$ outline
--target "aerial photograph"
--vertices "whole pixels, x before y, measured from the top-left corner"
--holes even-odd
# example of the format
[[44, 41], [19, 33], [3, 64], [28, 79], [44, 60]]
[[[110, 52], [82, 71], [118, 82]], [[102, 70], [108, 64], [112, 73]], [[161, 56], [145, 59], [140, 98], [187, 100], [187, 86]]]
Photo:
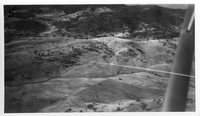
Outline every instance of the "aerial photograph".
[[152, 112], [173, 111], [178, 111], [195, 112], [195, 65], [194, 40], [194, 5], [180, 4], [94, 4], [73, 4], [27, 5], [4, 5], [4, 64], [4, 113], [44, 113], [63, 112], [67, 113], [74, 112]]

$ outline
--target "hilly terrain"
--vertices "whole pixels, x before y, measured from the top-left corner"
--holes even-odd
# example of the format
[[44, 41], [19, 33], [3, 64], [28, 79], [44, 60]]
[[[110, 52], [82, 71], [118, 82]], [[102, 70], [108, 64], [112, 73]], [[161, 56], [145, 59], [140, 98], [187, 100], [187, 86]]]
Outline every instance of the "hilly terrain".
[[[161, 111], [162, 105], [167, 84], [169, 78], [169, 74], [144, 70], [139, 68], [159, 70], [170, 72], [173, 66], [173, 62], [178, 44], [180, 30], [185, 14], [185, 10], [181, 9], [169, 9], [154, 5], [135, 5], [133, 6], [121, 5], [36, 5], [6, 5], [4, 8], [5, 52], [5, 112], [9, 113], [40, 112], [132, 112]], [[195, 111], [195, 80], [192, 76], [190, 83], [188, 96], [187, 111]], [[192, 74], [194, 77], [195, 71], [195, 67], [193, 64]]]

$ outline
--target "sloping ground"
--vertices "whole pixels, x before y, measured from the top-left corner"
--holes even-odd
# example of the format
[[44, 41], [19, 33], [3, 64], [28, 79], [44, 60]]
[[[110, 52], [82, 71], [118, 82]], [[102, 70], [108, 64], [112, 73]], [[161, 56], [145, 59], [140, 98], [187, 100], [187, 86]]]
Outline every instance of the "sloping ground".
[[116, 37], [100, 37], [102, 38], [98, 38], [92, 39], [98, 41], [105, 43], [108, 46], [114, 51], [115, 54], [116, 55], [111, 58], [110, 62], [116, 64], [128, 65], [144, 67], [147, 65], [147, 59], [144, 49], [139, 45], [141, 44], [130, 40], [118, 38]]
[[[39, 111], [46, 112], [60, 112], [67, 111], [67, 109], [71, 109], [74, 112], [87, 111], [94, 111], [86, 106], [90, 105], [88, 104], [93, 104], [97, 111], [117, 111], [117, 107], [126, 107], [130, 105], [136, 105], [136, 109], [132, 109], [132, 111], [136, 111], [137, 109], [141, 110], [140, 104], [141, 100], [145, 102], [145, 100], [152, 102], [154, 98], [158, 98], [158, 97], [162, 98], [165, 90], [165, 85], [163, 85], [163, 81], [165, 83], [168, 81], [164, 78], [159, 79], [159, 77], [153, 75], [148, 73], [144, 73], [140, 73], [130, 74], [119, 75], [105, 78], [76, 78], [68, 79], [64, 78], [60, 79], [55, 79], [45, 83], [42, 85], [48, 85], [47, 89], [43, 89], [41, 94], [46, 94], [46, 98], [58, 98], [62, 94], [67, 97], [59, 102], [58, 102], [42, 109]], [[53, 83], [59, 83], [59, 85], [54, 84], [55, 87], [51, 87]], [[155, 106], [148, 106], [153, 108]], [[41, 90], [39, 88], [35, 90]], [[58, 92], [60, 94], [54, 94]], [[44, 87], [39, 86], [40, 88]], [[149, 77], [145, 77], [148, 75]], [[123, 108], [128, 109], [129, 108]]]
[[[90, 82], [90, 85], [85, 88], [84, 88], [78, 92], [77, 91], [66, 100], [61, 101], [43, 109], [41, 110], [44, 112], [55, 112], [59, 111], [78, 112], [84, 111], [83, 112], [87, 111], [88, 112], [93, 111], [91, 112], [98, 111], [103, 112], [107, 111], [111, 112], [112, 111], [160, 111], [162, 105], [164, 92], [167, 84], [167, 78], [161, 78], [158, 76], [154, 76], [153, 74], [142, 72], [139, 73], [119, 75], [106, 78], [95, 78], [97, 79], [91, 78], [87, 79], [88, 85]], [[78, 86], [83, 84], [83, 78], [78, 78], [77, 82], [81, 83], [76, 85]], [[143, 103], [147, 104], [148, 107], [145, 109], [142, 108], [141, 104], [144, 104]], [[92, 104], [94, 108], [89, 108], [87, 107]], [[73, 85], [69, 85], [71, 86], [75, 86], [74, 83]], [[89, 80], [93, 80], [94, 81], [89, 81]], [[57, 81], [58, 83], [58, 79], [56, 79]], [[72, 83], [74, 82], [69, 81]], [[84, 80], [86, 79], [85, 77]]]
[[164, 91], [163, 91], [159, 89], [152, 89], [145, 87], [145, 88], [132, 85], [121, 83], [116, 81], [108, 80], [107, 80], [102, 82], [96, 85], [92, 86], [89, 88], [84, 90], [77, 95], [81, 97], [82, 101], [83, 100], [86, 102], [100, 102], [106, 103], [113, 102], [118, 100], [127, 99], [131, 99], [135, 100], [139, 98], [141, 99], [148, 98], [156, 97], [161, 96], [164, 94]]
[[130, 40], [123, 39], [114, 37], [103, 37], [99, 38], [92, 39], [94, 40], [106, 43], [108, 46], [114, 49], [114, 51], [116, 51], [122, 47], [125, 46], [125, 42], [130, 42]]
[[[132, 35], [137, 36], [141, 37], [141, 39], [149, 37], [153, 37], [159, 39], [164, 38], [168, 38], [177, 37], [179, 32], [180, 26], [183, 21], [183, 17], [186, 11], [182, 9], [175, 9], [177, 10], [165, 8], [154, 5], [134, 5], [132, 6], [122, 5], [74, 5], [44, 6], [28, 6], [13, 5], [13, 6], [8, 5], [4, 7], [6, 8], [5, 13], [6, 28], [9, 28], [10, 34], [18, 35], [24, 35], [23, 31], [17, 32], [20, 30], [25, 31], [27, 35], [33, 34], [33, 32], [37, 34], [46, 30], [46, 26], [37, 22], [39, 20], [43, 22], [53, 22], [54, 26], [58, 29], [64, 29], [77, 34], [82, 33], [87, 36], [90, 35], [94, 36], [101, 33], [106, 32], [108, 33], [122, 31], [128, 29]], [[10, 21], [15, 18], [19, 18], [20, 20], [16, 25], [10, 26]], [[14, 11], [12, 17], [7, 17], [9, 9], [13, 7]], [[12, 27], [19, 29], [13, 32]], [[140, 29], [145, 30], [141, 33], [138, 33], [138, 30], [142, 30]], [[144, 27], [141, 23], [147, 24]], [[38, 26], [32, 26], [36, 24]], [[9, 42], [13, 40], [8, 40]], [[28, 24], [29, 25], [23, 25]]]
[[6, 72], [8, 70], [15, 69], [25, 64], [29, 64], [34, 58], [34, 56], [28, 52], [20, 52], [16, 53], [5, 55], [5, 59], [6, 63], [5, 61], [6, 65], [5, 63], [6, 67], [5, 66], [6, 70], [5, 68]]
[[9, 22], [6, 21], [5, 23], [7, 28], [8, 28], [8, 32], [7, 30], [6, 35], [9, 35], [5, 37], [6, 42], [10, 42], [13, 40], [9, 41], [6, 39], [10, 39], [10, 35], [15, 36], [36, 36], [40, 34], [40, 33], [45, 31], [49, 28], [48, 27], [47, 25], [40, 22], [36, 20], [32, 19], [25, 19], [23, 20], [15, 21], [11, 22], [7, 21]]
[[149, 66], [157, 64], [161, 64], [165, 63], [170, 64], [173, 62], [174, 57], [175, 56], [171, 54], [171, 52], [175, 52], [175, 49], [172, 49], [165, 45], [166, 44], [167, 44], [166, 40], [151, 40], [147, 41], [144, 41], [140, 42], [140, 44], [144, 50], [148, 58], [148, 60]]
[[[129, 6], [123, 5], [111, 6], [113, 5], [79, 6], [66, 6], [51, 6], [46, 8], [34, 7], [21, 12], [20, 10], [15, 10], [15, 17], [5, 17], [6, 42], [5, 47], [5, 112], [82, 112], [129, 111], [160, 111], [162, 105], [164, 92], [166, 88], [169, 75], [165, 74], [133, 68], [131, 66], [167, 71], [171, 69], [175, 53], [176, 45], [176, 41], [171, 41], [161, 40], [164, 37], [170, 38], [177, 36], [184, 12], [183, 10], [172, 10], [163, 8], [156, 6]], [[189, 97], [187, 110], [192, 111], [195, 109], [195, 89], [194, 78], [192, 78], [190, 84]], [[92, 38], [99, 36], [110, 36], [129, 37], [128, 39], [113, 37]], [[160, 40], [149, 40], [150, 36]], [[138, 38], [130, 38], [131, 34]], [[130, 67], [124, 67], [119, 65], [125, 65]], [[24, 6], [19, 6], [22, 10]], [[44, 37], [36, 37], [39, 35]], [[194, 72], [194, 64], [193, 66], [193, 74]], [[140, 41], [133, 41], [137, 39]]]
[[70, 70], [62, 75], [64, 77], [72, 77], [87, 78], [106, 78], [108, 76], [116, 75], [117, 73], [118, 68], [114, 67], [110, 67], [102, 65], [99, 65], [95, 63], [90, 63], [92, 64], [85, 65], [78, 67], [76, 67], [71, 70]]
[[156, 89], [165, 90], [166, 88], [167, 83], [168, 79], [169, 78], [164, 78], [157, 75], [157, 76], [153, 74], [151, 74], [147, 72], [137, 72], [139, 73], [127, 74], [123, 74], [112, 77], [109, 79], [112, 79], [118, 82], [125, 83], [125, 84], [134, 85], [140, 87], [152, 88]]
[[[159, 71], [171, 72], [172, 67], [170, 65], [166, 64], [157, 64], [152, 66], [151, 66], [147, 69], [159, 70], [157, 71], [161, 70]], [[164, 77], [168, 77], [171, 75], [169, 73], [157, 72], [155, 72], [151, 71], [153, 72], [149, 71], [150, 72], [157, 75]]]
[[[171, 49], [167, 43], [164, 47], [163, 44], [167, 42], [154, 40], [148, 41], [139, 41], [135, 42], [128, 40], [112, 37], [104, 37], [90, 40], [75, 40], [68, 38], [63, 38], [58, 41], [53, 41], [45, 40], [48, 42], [37, 40], [29, 41], [26, 45], [32, 44], [33, 48], [21, 48], [24, 44], [25, 40], [17, 43], [10, 43], [7, 48], [8, 54], [6, 54], [6, 79], [5, 95], [6, 93], [5, 104], [5, 112], [66, 112], [115, 111], [160, 111], [162, 105], [164, 93], [166, 88], [169, 75], [143, 70], [132, 68], [130, 66], [140, 66], [144, 68], [167, 71], [170, 71], [171, 64], [165, 59], [167, 54], [172, 60], [173, 56], [171, 53], [176, 49]], [[191, 79], [189, 98], [194, 102], [188, 102], [188, 110], [194, 110], [195, 101], [194, 94], [194, 79]], [[22, 52], [16, 52], [9, 49], [16, 49]], [[130, 67], [124, 67], [119, 65], [129, 65]], [[146, 103], [147, 107], [143, 108]], [[111, 64], [117, 64], [116, 66]]]

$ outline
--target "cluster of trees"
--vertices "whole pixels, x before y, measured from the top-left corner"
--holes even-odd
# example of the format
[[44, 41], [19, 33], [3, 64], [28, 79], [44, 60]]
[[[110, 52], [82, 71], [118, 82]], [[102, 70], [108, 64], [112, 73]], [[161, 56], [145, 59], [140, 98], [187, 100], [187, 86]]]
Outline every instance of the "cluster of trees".
[[116, 17], [115, 17], [113, 13], [103, 13], [101, 14], [96, 14], [88, 16], [87, 19], [81, 21], [77, 21], [74, 26], [76, 26], [72, 29], [76, 32], [81, 33], [82, 31], [82, 33], [95, 36], [96, 35], [104, 32], [109, 33], [109, 32], [122, 31], [123, 29], [123, 22], [122, 22]]
[[162, 39], [171, 39], [175, 37], [178, 37], [180, 32], [178, 31], [176, 31], [172, 28], [166, 28], [166, 27], [161, 25], [160, 27], [162, 28], [154, 28], [154, 30], [147, 29], [142, 32], [136, 32], [132, 33], [132, 35], [130, 36], [141, 38], [147, 38]]
[[[8, 28], [23, 32], [26, 35], [36, 35], [46, 30], [47, 26], [37, 21], [32, 19], [27, 19], [34, 16], [36, 14], [44, 12], [41, 8], [55, 9], [64, 11], [66, 14], [73, 13], [78, 11], [85, 10], [89, 8], [92, 12], [84, 12], [79, 16], [75, 18], [70, 21], [56, 21], [52, 23], [59, 29], [63, 29], [67, 31], [72, 32], [77, 34], [81, 34], [79, 38], [87, 36], [87, 35], [94, 36], [98, 34], [103, 33], [121, 32], [125, 30], [124, 27], [125, 26], [128, 28], [126, 30], [130, 33], [132, 37], [137, 37], [141, 38], [152, 37], [157, 39], [162, 38], [171, 38], [179, 36], [179, 32], [168, 25], [173, 25], [179, 27], [183, 20], [183, 19], [180, 17], [184, 15], [184, 10], [172, 10], [164, 8], [157, 6], [150, 5], [142, 6], [134, 6], [118, 5], [114, 6], [110, 5], [81, 5], [59, 6], [53, 6], [49, 5], [45, 6], [38, 6], [34, 8], [33, 7], [27, 8], [23, 6], [17, 6], [16, 10], [26, 10], [23, 12], [16, 12], [15, 17], [20, 17], [18, 18], [24, 19], [12, 24], [5, 24]], [[98, 13], [94, 13], [95, 9], [101, 7], [106, 7], [112, 10], [113, 12]], [[149, 25], [144, 32], [139, 32], [133, 33], [137, 31], [140, 25], [140, 22], [143, 22]], [[6, 7], [5, 13], [9, 11], [9, 7]], [[155, 28], [155, 30], [146, 30], [149, 28]], [[85, 17], [81, 20], [78, 20], [82, 17]]]
[[5, 23], [5, 28], [8, 28], [8, 33], [10, 29], [11, 30], [15, 30], [15, 33], [12, 34], [16, 35], [20, 35], [19, 34], [28, 36], [33, 35], [31, 36], [36, 36], [42, 32], [46, 31], [48, 28], [48, 26], [46, 24], [39, 22], [35, 20], [29, 19], [25, 19], [27, 20], [21, 20], [14, 22]]
[[[65, 49], [71, 49], [66, 51], [61, 49], [55, 50], [56, 49], [42, 50], [35, 50], [34, 53], [37, 59], [40, 60], [44, 59], [54, 61], [58, 61], [59, 63], [65, 67], [69, 67], [74, 65], [78, 65], [80, 61], [80, 57], [87, 53], [94, 52], [102, 54], [101, 53], [104, 55], [102, 57], [106, 59], [112, 57], [114, 54], [113, 50], [106, 45], [105, 43], [101, 42], [93, 42], [87, 41], [85, 42], [80, 42], [80, 45], [78, 42], [77, 44], [68, 46], [69, 47]], [[47, 56], [49, 57], [46, 57]]]

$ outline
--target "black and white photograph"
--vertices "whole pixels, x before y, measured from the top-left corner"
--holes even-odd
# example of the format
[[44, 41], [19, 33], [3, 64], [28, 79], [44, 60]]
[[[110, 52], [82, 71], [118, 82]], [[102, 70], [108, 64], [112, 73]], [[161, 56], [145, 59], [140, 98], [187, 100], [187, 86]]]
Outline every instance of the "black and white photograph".
[[61, 113], [114, 112], [196, 112], [195, 63], [195, 4], [35, 4], [3, 4], [3, 11], [4, 28], [3, 32], [4, 36], [3, 40], [4, 52], [4, 91], [4, 113]]

